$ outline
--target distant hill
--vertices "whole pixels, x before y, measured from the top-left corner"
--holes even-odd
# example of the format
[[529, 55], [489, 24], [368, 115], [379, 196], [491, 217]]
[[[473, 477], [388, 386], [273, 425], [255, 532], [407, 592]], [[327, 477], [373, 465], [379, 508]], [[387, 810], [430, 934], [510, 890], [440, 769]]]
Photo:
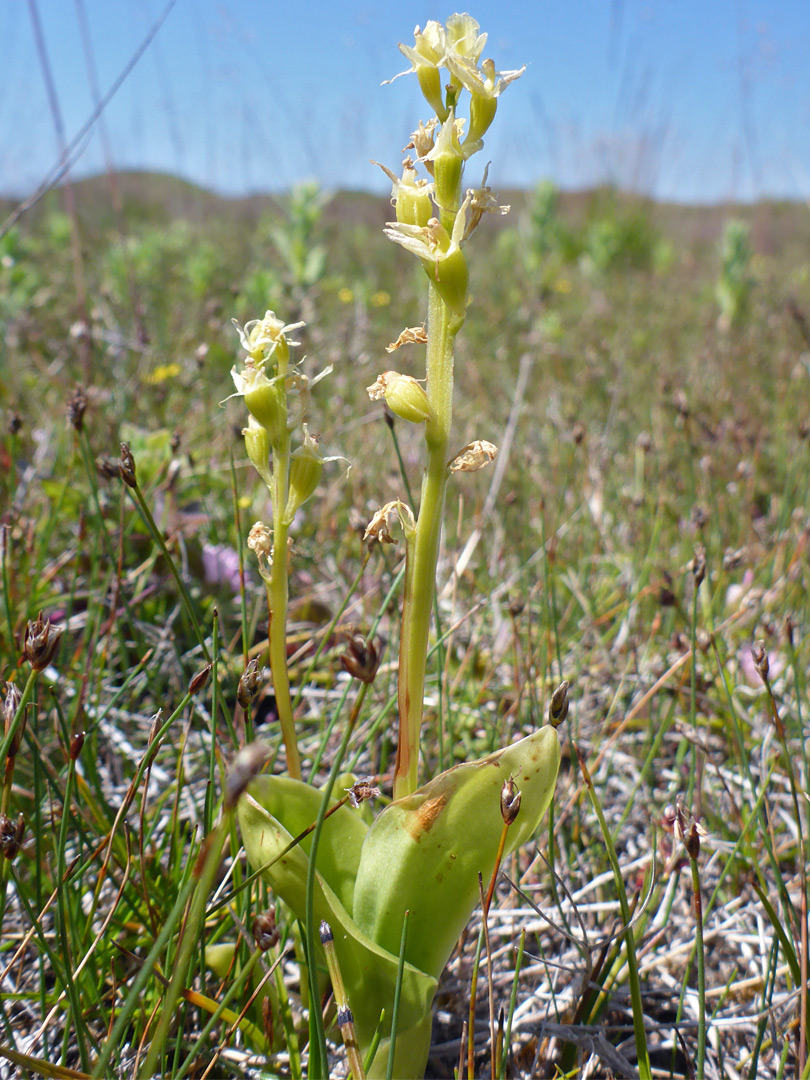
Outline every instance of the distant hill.
[[[217, 221], [224, 228], [230, 223], [244, 229], [264, 214], [281, 208], [280, 196], [256, 194], [243, 197], [225, 197], [173, 175], [142, 171], [116, 173], [113, 179], [104, 173], [74, 182], [73, 189], [80, 217], [92, 232], [103, 232], [115, 225], [114, 195], [121, 200], [124, 218], [130, 226], [139, 222], [155, 224], [181, 219], [194, 223]], [[738, 217], [751, 223], [755, 249], [770, 254], [786, 243], [810, 243], [810, 215], [804, 203], [768, 200], [752, 204], [725, 203], [699, 206], [660, 202], [637, 195], [602, 188], [585, 191], [559, 193], [559, 214], [573, 225], [604, 213], [640, 213], [650, 216], [658, 230], [689, 246], [714, 241], [728, 217]], [[325, 208], [325, 220], [332, 224], [377, 226], [391, 217], [390, 198], [359, 191], [337, 191]], [[63, 208], [63, 194], [59, 188], [49, 191], [27, 214], [33, 222], [51, 211]], [[512, 204], [513, 215], [525, 210], [531, 199], [531, 190], [498, 191], [499, 202]], [[17, 207], [16, 200], [0, 198], [0, 222]]]

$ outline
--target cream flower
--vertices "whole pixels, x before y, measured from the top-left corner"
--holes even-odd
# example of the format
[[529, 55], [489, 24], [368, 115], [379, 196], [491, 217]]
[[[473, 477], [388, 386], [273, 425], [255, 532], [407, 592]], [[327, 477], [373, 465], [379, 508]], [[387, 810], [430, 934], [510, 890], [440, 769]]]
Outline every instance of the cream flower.
[[414, 225], [424, 226], [431, 217], [433, 209], [432, 202], [433, 184], [419, 177], [411, 161], [408, 157], [403, 163], [403, 173], [401, 178], [379, 162], [374, 161], [392, 182], [391, 203], [395, 206], [398, 222]]
[[263, 319], [249, 320], [243, 329], [235, 319], [231, 320], [237, 331], [243, 348], [255, 360], [268, 358], [280, 345], [286, 347], [299, 345], [297, 341], [288, 341], [286, 337], [287, 333], [303, 327], [305, 323], [284, 324], [275, 316], [274, 312], [267, 310]]
[[449, 17], [445, 25], [445, 33], [444, 37], [445, 49], [444, 64], [449, 67], [448, 61], [456, 59], [468, 61], [477, 64], [487, 40], [487, 34], [479, 32], [479, 24], [473, 17], [467, 14], [454, 14]]

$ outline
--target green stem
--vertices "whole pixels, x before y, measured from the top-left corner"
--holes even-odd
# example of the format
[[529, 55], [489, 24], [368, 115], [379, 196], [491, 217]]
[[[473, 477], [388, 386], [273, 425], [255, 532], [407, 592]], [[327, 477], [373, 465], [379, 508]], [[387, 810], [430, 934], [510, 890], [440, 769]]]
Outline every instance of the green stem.
[[286, 629], [289, 592], [288, 575], [288, 545], [289, 525], [286, 514], [289, 481], [290, 437], [287, 433], [273, 452], [273, 481], [271, 491], [273, 507], [273, 552], [270, 576], [266, 583], [269, 620], [269, 656], [275, 699], [286, 753], [288, 774], [295, 779], [302, 779], [301, 763], [296, 738], [287, 662]]
[[419, 738], [422, 716], [426, 667], [435, 579], [444, 509], [452, 419], [454, 342], [462, 321], [452, 315], [441, 299], [432, 281], [429, 287], [429, 338], [427, 348], [427, 392], [436, 417], [426, 423], [427, 462], [422, 484], [420, 508], [413, 540], [408, 543], [408, 566], [402, 612], [398, 693], [400, 728], [394, 782], [394, 797], [399, 799], [417, 788]]

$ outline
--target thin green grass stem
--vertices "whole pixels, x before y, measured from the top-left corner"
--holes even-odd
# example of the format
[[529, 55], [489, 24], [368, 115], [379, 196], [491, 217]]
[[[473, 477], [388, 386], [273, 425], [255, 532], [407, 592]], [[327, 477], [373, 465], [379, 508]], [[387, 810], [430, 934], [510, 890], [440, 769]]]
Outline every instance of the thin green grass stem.
[[631, 914], [620, 866], [611, 835], [584, 759], [578, 747], [574, 745], [589, 798], [599, 823], [607, 854], [613, 873], [624, 926], [623, 934], [626, 948], [628, 979], [632, 1007], [633, 1023], [640, 1080], [651, 1080], [651, 1067], [644, 1025], [643, 1006], [635, 949], [634, 932], [631, 922]]
[[[176, 930], [186, 904], [195, 884], [195, 878], [189, 877], [177, 893], [174, 905], [156, 939], [154, 944], [132, 984], [129, 992], [119, 1012], [115, 1023], [104, 1045], [91, 1075], [97, 1080], [107, 1075], [109, 1063], [113, 1053], [123, 1042], [125, 1030], [131, 1021], [133, 1013], [142, 1005], [141, 996], [163, 949]], [[142, 1070], [141, 1075], [148, 1075]]]
[[[308, 861], [305, 908], [305, 940], [310, 997], [310, 1029], [311, 1037], [309, 1071], [310, 1080], [317, 1080], [323, 1073], [327, 1063], [325, 1035], [319, 1004], [320, 999], [317, 976], [316, 953], [316, 937], [318, 933], [314, 915], [315, 880], [317, 864], [317, 855], [321, 833], [334, 786], [347, 751], [348, 745], [368, 689], [368, 684], [362, 682], [330, 771], [323, 793], [314, 829]], [[312, 1041], [313, 1034], [318, 1042]]]
[[517, 998], [519, 986], [519, 980], [525, 947], [526, 932], [524, 927], [521, 932], [515, 960], [515, 969], [512, 984], [501, 1058], [499, 1069], [499, 1080], [506, 1080], [506, 1071], [510, 1056], [512, 1022], [517, 1003]]
[[205, 640], [191, 597], [160, 530], [157, 525], [137, 481], [134, 488], [127, 486], [133, 500], [157, 545], [166, 561], [180, 593], [181, 599], [205, 660], [209, 663], [211, 658]]
[[703, 915], [699, 868], [697, 857], [690, 856], [690, 862], [694, 902], [695, 928], [695, 947], [697, 967], [698, 987], [698, 1040], [696, 1074], [697, 1080], [703, 1080], [706, 1048], [706, 1000], [705, 977], [705, 956], [703, 934]]
[[396, 1043], [401, 992], [405, 961], [405, 956], [407, 941], [409, 911], [405, 910], [403, 924], [392, 1008], [389, 1054], [386, 1071], [386, 1080], [392, 1080], [396, 1047]]
[[[158, 1073], [158, 1063], [164, 1053], [170, 1029], [175, 1019], [175, 1012], [189, 973], [194, 953], [198, 946], [199, 935], [204, 925], [206, 905], [220, 862], [221, 854], [229, 835], [232, 822], [233, 810], [225, 812], [223, 819], [207, 839], [203, 864], [198, 873], [193, 873], [185, 884], [195, 888], [188, 918], [185, 923], [177, 954], [174, 960], [172, 978], [161, 1006], [160, 1019], [150, 1043], [149, 1049], [139, 1073], [142, 1080], [147, 1080]], [[184, 895], [186, 889], [181, 889], [178, 895]]]

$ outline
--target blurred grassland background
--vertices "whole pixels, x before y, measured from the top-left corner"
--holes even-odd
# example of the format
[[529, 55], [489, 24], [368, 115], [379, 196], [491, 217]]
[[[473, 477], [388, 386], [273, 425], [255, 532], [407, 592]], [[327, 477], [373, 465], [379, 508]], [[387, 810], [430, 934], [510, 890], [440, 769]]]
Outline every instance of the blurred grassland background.
[[[497, 497], [490, 468], [451, 485], [437, 591], [444, 638], [432, 659], [424, 753], [442, 767], [491, 750], [542, 723], [554, 685], [571, 680], [571, 709], [551, 829], [537, 837], [558, 878], [524, 853], [510, 867], [534, 900], [564, 926], [578, 918], [599, 939], [619, 911], [602, 836], [581, 783], [572, 742], [585, 754], [632, 893], [646, 898], [636, 931], [650, 1043], [662, 1075], [688, 1076], [695, 1050], [697, 1005], [693, 896], [664, 812], [681, 794], [708, 832], [701, 853], [710, 1020], [707, 1072], [724, 1077], [784, 1075], [801, 1062], [809, 1001], [799, 973], [806, 953], [807, 802], [795, 816], [790, 783], [806, 793], [810, 589], [810, 213], [802, 201], [768, 199], [697, 206], [651, 199], [606, 185], [570, 193], [548, 182], [497, 193], [511, 215], [486, 221], [469, 244], [472, 304], [457, 350], [457, 446], [482, 437], [505, 449]], [[377, 620], [386, 658], [358, 729], [355, 764], [384, 775], [395, 750], [394, 702], [398, 601], [384, 605], [400, 553], [375, 551], [365, 568], [362, 529], [378, 506], [419, 486], [419, 438], [397, 421], [393, 432], [364, 389], [391, 363], [384, 346], [424, 320], [424, 274], [381, 234], [391, 212], [386, 196], [297, 183], [281, 194], [224, 197], [163, 173], [119, 172], [75, 181], [67, 210], [62, 189], [50, 191], [0, 237], [0, 513], [2, 517], [0, 679], [22, 686], [21, 647], [26, 623], [42, 610], [65, 629], [57, 652], [41, 679], [7, 809], [25, 814], [24, 846], [8, 867], [0, 1000], [1, 1045], [76, 1068], [91, 1061], [196, 852], [235, 748], [235, 687], [247, 653], [261, 655], [267, 632], [264, 591], [243, 543], [249, 526], [268, 513], [266, 494], [244, 460], [241, 411], [227, 401], [239, 345], [232, 326], [274, 309], [286, 322], [307, 321], [299, 336], [309, 377], [333, 364], [333, 373], [313, 390], [311, 425], [326, 453], [345, 455], [352, 468], [334, 462], [294, 525], [289, 656], [305, 758], [328, 766], [344, 683], [333, 617], [364, 630]], [[528, 926], [531, 961], [521, 979], [511, 1075], [540, 1075], [555, 1060], [572, 1076], [587, 1063], [597, 1029], [633, 1063], [625, 968], [619, 940], [595, 964], [504, 886], [495, 920], [504, 946]], [[122, 439], [131, 443], [145, 496], [206, 633], [218, 632], [217, 676], [189, 702], [185, 690], [204, 660], [168, 564], [123, 490], [115, 464]], [[187, 1006], [175, 1059], [246, 1076], [258, 1039], [243, 1027], [217, 1055], [195, 1043], [207, 1015], [199, 1003]], [[118, 833], [104, 881], [96, 859], [148, 749], [151, 716], [170, 713], [185, 702], [135, 803], [131, 849]], [[434, 1075], [452, 1075], [469, 976], [464, 957], [453, 961], [436, 1012]], [[152, 977], [120, 1049], [116, 1065], [125, 1076], [164, 988]], [[209, 940], [235, 936], [259, 903], [242, 891], [208, 920]], [[261, 1047], [273, 1075], [290, 1075], [278, 1024]], [[254, 714], [258, 734], [277, 741], [271, 688], [265, 686]], [[201, 945], [196, 985], [214, 998], [228, 982], [207, 968]], [[81, 432], [68, 422], [68, 402], [79, 386], [88, 398]], [[772, 700], [752, 660], [756, 641], [769, 657]], [[706, 548], [707, 578], [695, 595], [695, 545]], [[499, 994], [508, 1003], [512, 952], [499, 968]], [[78, 731], [86, 732], [76, 778], [68, 747]], [[457, 575], [458, 558], [475, 528], [482, 539]], [[235, 885], [246, 876], [235, 836], [230, 854]], [[401, 349], [395, 365], [411, 375], [419, 368]], [[88, 949], [103, 916], [111, 930]], [[604, 996], [581, 983], [587, 970]], [[18, 206], [1, 199], [0, 219]]]

